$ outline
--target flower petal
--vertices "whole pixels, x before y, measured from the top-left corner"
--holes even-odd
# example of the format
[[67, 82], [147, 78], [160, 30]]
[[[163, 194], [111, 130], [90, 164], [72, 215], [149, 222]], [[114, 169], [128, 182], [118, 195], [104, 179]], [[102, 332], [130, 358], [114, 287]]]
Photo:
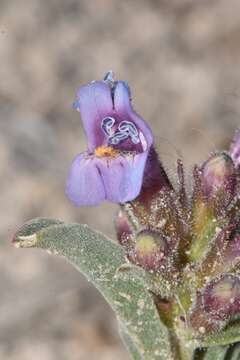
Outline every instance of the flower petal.
[[[117, 81], [116, 86], [114, 90], [114, 107], [117, 114], [123, 119], [132, 121], [138, 128], [141, 132], [146, 141], [146, 147], [144, 147], [144, 150], [149, 149], [152, 144], [153, 140], [152, 132], [148, 126], [145, 122], [133, 109], [131, 103], [130, 91], [128, 85], [123, 81]], [[142, 143], [144, 140], [142, 137]]]
[[97, 166], [101, 174], [102, 179], [106, 195], [106, 199], [114, 203], [122, 203], [133, 200], [135, 198], [139, 195], [141, 188], [144, 170], [147, 156], [147, 152], [136, 154], [137, 155], [119, 156], [114, 159], [109, 160], [107, 159], [98, 159]]
[[81, 87], [80, 88], [77, 94], [77, 106], [75, 102], [75, 104], [79, 109], [81, 116], [81, 118], [86, 136], [87, 137], [88, 149], [91, 153], [97, 146], [101, 146], [104, 140], [104, 134], [101, 127], [101, 122], [103, 118], [107, 116], [112, 114], [113, 110], [113, 104], [110, 87], [103, 81], [95, 81]]
[[239, 167], [240, 165], [240, 129], [238, 129], [233, 140], [233, 141], [232, 145], [231, 143], [230, 154], [236, 166]]
[[105, 193], [103, 183], [96, 164], [95, 159], [85, 158], [85, 154], [81, 154], [76, 156], [72, 163], [69, 174], [66, 187], [66, 194], [70, 201], [76, 206], [92, 206], [97, 205], [105, 199]]

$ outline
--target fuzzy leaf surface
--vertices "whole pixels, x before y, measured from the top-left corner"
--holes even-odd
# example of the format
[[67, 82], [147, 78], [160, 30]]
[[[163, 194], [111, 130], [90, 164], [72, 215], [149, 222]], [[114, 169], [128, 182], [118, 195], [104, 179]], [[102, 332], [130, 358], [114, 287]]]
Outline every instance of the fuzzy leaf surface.
[[119, 324], [119, 333], [121, 338], [127, 349], [133, 360], [144, 360], [138, 349], [133, 342], [132, 338], [130, 336], [122, 324]]
[[226, 360], [226, 357], [228, 352], [229, 346], [212, 346], [214, 347], [209, 347], [204, 357], [204, 360]]
[[222, 330], [215, 334], [210, 335], [208, 338], [205, 338], [203, 346], [209, 346], [226, 345], [234, 343], [240, 341], [240, 320], [236, 320], [228, 325]]
[[[75, 224], [63, 224], [58, 221], [50, 220], [48, 227], [46, 224], [47, 220], [37, 219], [25, 224], [15, 236], [14, 241], [17, 247], [35, 247], [48, 250], [52, 253], [63, 256], [67, 259], [92, 282], [103, 295], [116, 313], [119, 320], [123, 325], [126, 330], [127, 334], [131, 339], [133, 349], [137, 348], [140, 354], [144, 360], [160, 360], [171, 359], [172, 357], [167, 329], [161, 322], [156, 308], [151, 295], [146, 289], [144, 282], [139, 281], [140, 276], [142, 276], [142, 269], [138, 269], [140, 273], [135, 276], [116, 276], [117, 270], [125, 263], [125, 259], [123, 249], [117, 244], [109, 240], [102, 234], [91, 229], [87, 225]], [[133, 359], [138, 359], [135, 354]]]

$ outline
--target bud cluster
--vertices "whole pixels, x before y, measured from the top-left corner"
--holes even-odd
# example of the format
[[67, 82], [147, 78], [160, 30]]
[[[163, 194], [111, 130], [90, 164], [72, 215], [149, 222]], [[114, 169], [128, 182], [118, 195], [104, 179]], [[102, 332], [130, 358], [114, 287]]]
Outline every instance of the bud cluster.
[[[117, 236], [120, 244], [124, 247], [127, 259], [132, 263], [145, 269], [155, 282], [154, 293], [159, 303], [163, 302], [168, 303], [172, 311], [167, 322], [176, 330], [180, 328], [195, 333], [195, 338], [204, 338], [204, 336], [223, 329], [232, 320], [240, 315], [240, 176], [240, 132], [237, 132], [229, 151], [220, 151], [210, 155], [208, 159], [200, 166], [195, 166], [193, 173], [193, 188], [191, 192], [186, 191], [184, 170], [181, 159], [177, 164], [178, 184], [177, 188], [171, 183], [153, 147], [150, 149], [144, 173], [142, 189], [137, 198], [121, 206], [121, 210], [116, 219]], [[159, 312], [161, 317], [161, 306]]]

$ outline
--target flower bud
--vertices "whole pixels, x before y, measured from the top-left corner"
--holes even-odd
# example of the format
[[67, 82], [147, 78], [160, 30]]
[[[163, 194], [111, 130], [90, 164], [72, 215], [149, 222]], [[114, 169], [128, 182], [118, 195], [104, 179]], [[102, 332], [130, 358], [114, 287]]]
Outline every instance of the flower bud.
[[227, 207], [232, 200], [235, 194], [236, 186], [236, 174], [234, 164], [232, 159], [227, 153], [223, 152], [222, 153], [216, 154], [212, 156], [206, 161], [202, 167], [201, 172], [202, 174], [201, 179], [203, 195], [204, 195], [208, 203], [214, 203], [215, 206], [220, 206]]
[[194, 236], [190, 246], [189, 257], [192, 261], [199, 261], [208, 253], [211, 240], [215, 240], [216, 236], [226, 223], [226, 218], [224, 221], [222, 216], [226, 210], [226, 209], [233, 200], [236, 193], [236, 185], [237, 179], [236, 170], [232, 159], [227, 153], [222, 152], [211, 156], [201, 167], [202, 168], [195, 167], [194, 174], [194, 186], [192, 207], [191, 216], [191, 231]]
[[124, 236], [132, 234], [132, 231], [131, 226], [127, 217], [125, 213], [121, 210], [120, 210], [117, 215], [115, 219], [115, 229], [116, 227], [117, 238], [120, 244], [121, 244], [121, 240]]
[[167, 246], [166, 240], [162, 235], [156, 232], [144, 230], [137, 234], [134, 248], [133, 252], [130, 257], [130, 260], [136, 264], [141, 266], [147, 270], [156, 272], [157, 271], [161, 271], [161, 267], [164, 267], [163, 263], [166, 253], [166, 244]]
[[127, 243], [128, 238], [132, 233], [132, 231], [131, 226], [126, 214], [121, 210], [120, 210], [117, 215], [115, 219], [115, 226], [117, 238], [120, 244], [122, 245], [126, 245]]
[[228, 320], [240, 312], [240, 279], [235, 275], [227, 274], [221, 278], [210, 283], [205, 289], [203, 296], [203, 306], [204, 310], [208, 315], [211, 320], [222, 321]]
[[240, 262], [240, 234], [238, 233], [228, 242], [224, 256], [224, 263], [229, 267], [239, 266]]

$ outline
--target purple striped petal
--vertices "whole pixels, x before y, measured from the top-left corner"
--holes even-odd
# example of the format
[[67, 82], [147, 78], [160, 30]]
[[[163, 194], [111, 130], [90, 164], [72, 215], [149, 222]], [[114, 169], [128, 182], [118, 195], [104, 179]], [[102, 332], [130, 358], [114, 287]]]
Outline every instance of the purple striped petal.
[[102, 145], [104, 141], [104, 134], [101, 128], [101, 120], [107, 116], [110, 116], [113, 112], [113, 105], [110, 87], [103, 81], [95, 81], [81, 87], [80, 88], [77, 94], [77, 102], [75, 103], [75, 107], [78, 107], [80, 112], [84, 130], [87, 138], [88, 150], [91, 152], [97, 147]]
[[123, 156], [119, 156], [113, 159], [103, 158], [98, 158], [93, 156], [89, 157], [84, 154], [78, 155], [73, 161], [68, 178], [66, 189], [66, 195], [73, 204], [77, 206], [90, 206], [99, 204], [102, 200], [107, 200], [114, 203], [122, 203], [130, 201], [139, 195], [141, 188], [147, 153], [140, 153], [142, 154]]
[[105, 199], [105, 192], [102, 180], [100, 175], [94, 158], [86, 158], [85, 155], [87, 154], [81, 154], [76, 156], [72, 163], [68, 177], [66, 188], [66, 194], [70, 201], [76, 206], [92, 206], [97, 205]]
[[98, 168], [99, 168], [104, 186], [107, 200], [114, 203], [122, 203], [133, 200], [135, 198], [139, 195], [141, 188], [144, 170], [147, 156], [147, 152], [136, 154], [137, 155], [119, 156], [112, 160], [104, 159], [96, 159]]

